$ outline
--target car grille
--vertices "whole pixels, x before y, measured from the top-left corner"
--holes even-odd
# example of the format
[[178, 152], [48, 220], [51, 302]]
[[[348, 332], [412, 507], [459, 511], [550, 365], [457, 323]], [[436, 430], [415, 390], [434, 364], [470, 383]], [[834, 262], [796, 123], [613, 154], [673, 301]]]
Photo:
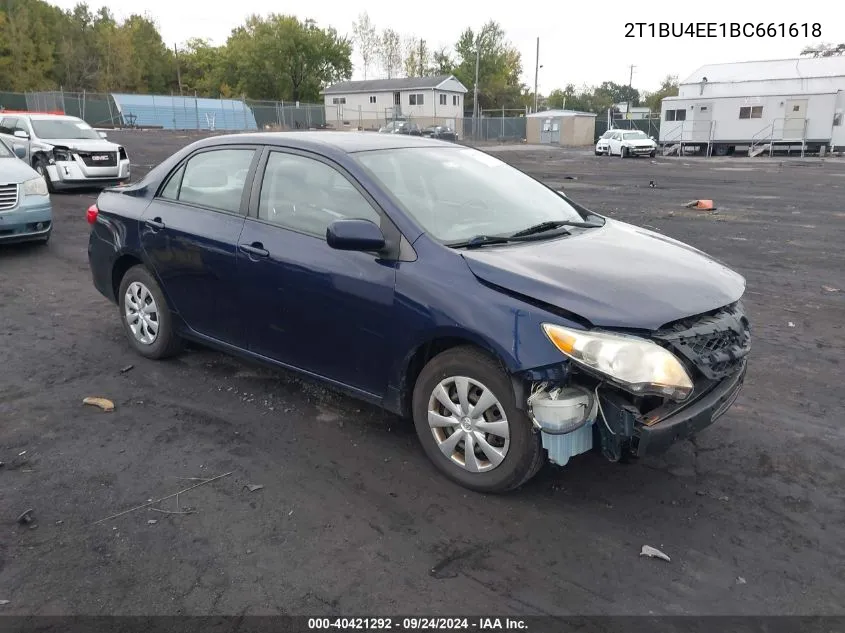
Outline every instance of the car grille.
[[113, 167], [117, 165], [117, 152], [77, 152], [77, 154], [86, 166], [95, 167]]
[[740, 368], [751, 349], [750, 325], [741, 302], [737, 302], [714, 312], [678, 321], [663, 327], [653, 337], [676, 352], [708, 380], [718, 380], [731, 374]]
[[18, 203], [18, 184], [2, 184], [0, 187], [0, 211], [14, 208]]

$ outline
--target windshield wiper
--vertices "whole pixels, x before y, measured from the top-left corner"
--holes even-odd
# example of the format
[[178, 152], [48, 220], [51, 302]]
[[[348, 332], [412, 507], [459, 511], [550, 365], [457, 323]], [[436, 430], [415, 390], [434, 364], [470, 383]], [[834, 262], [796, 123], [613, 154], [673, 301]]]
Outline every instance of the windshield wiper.
[[547, 221], [539, 223], [516, 232], [508, 236], [511, 238], [517, 238], [542, 233], [564, 227], [589, 228], [597, 228], [603, 225], [593, 223], [562, 220], [560, 221]]
[[457, 242], [448, 243], [447, 246], [454, 248], [477, 248], [483, 246], [495, 244], [504, 244], [514, 240], [506, 236], [494, 235], [476, 235], [471, 238]]

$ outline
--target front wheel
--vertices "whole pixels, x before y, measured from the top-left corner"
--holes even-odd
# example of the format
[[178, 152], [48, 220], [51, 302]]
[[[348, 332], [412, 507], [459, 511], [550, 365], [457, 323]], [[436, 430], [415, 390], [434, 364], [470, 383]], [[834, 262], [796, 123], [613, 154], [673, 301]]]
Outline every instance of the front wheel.
[[55, 189], [47, 169], [47, 164], [46, 160], [42, 158], [38, 158], [35, 162], [33, 167], [38, 174], [44, 178], [49, 193], [54, 193]]
[[181, 341], [174, 331], [172, 317], [161, 290], [155, 279], [143, 265], [136, 265], [128, 270], [121, 281], [118, 294], [121, 318], [125, 333], [134, 349], [143, 356], [153, 359], [163, 359], [177, 354], [181, 348]]
[[475, 347], [465, 346], [445, 351], [434, 358], [423, 369], [416, 383], [413, 396], [413, 415], [416, 431], [427, 456], [442, 473], [462, 486], [479, 492], [498, 493], [518, 488], [534, 476], [545, 462], [539, 434], [534, 432], [532, 424], [524, 412], [517, 408], [510, 379], [499, 363]]

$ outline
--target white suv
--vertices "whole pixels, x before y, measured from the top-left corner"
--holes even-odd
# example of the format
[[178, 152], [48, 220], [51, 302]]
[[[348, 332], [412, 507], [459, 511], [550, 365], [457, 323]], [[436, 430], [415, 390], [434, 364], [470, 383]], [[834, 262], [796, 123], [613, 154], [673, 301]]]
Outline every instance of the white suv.
[[95, 130], [83, 120], [72, 116], [28, 113], [0, 113], [0, 137], [10, 146], [24, 149], [22, 159], [44, 177], [50, 191], [79, 187], [106, 186], [127, 182], [130, 177], [130, 162], [124, 147], [106, 140], [106, 134]]

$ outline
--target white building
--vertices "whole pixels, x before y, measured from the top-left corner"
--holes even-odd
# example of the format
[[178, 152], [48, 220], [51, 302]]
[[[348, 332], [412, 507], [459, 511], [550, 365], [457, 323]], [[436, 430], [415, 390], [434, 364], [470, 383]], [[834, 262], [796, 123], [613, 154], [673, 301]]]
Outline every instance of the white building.
[[650, 108], [646, 106], [631, 106], [629, 111], [629, 104], [624, 102], [613, 105], [613, 107], [618, 111], [614, 113], [614, 119], [641, 120], [650, 118], [651, 114]]
[[732, 153], [737, 148], [747, 149], [752, 156], [771, 150], [790, 149], [815, 151], [822, 147], [838, 150], [845, 149], [845, 122], [842, 117], [845, 106], [845, 57], [804, 58], [708, 65], [701, 67], [679, 85], [679, 96], [662, 99], [660, 141], [664, 146], [664, 153], [671, 153], [691, 145], [719, 155]]
[[327, 122], [337, 127], [351, 127], [365, 129], [377, 128], [394, 119], [410, 119], [422, 126], [436, 124], [449, 124], [457, 130], [464, 113], [464, 99], [468, 89], [452, 75], [443, 76], [355, 81], [341, 82], [328, 87], [323, 91]]

